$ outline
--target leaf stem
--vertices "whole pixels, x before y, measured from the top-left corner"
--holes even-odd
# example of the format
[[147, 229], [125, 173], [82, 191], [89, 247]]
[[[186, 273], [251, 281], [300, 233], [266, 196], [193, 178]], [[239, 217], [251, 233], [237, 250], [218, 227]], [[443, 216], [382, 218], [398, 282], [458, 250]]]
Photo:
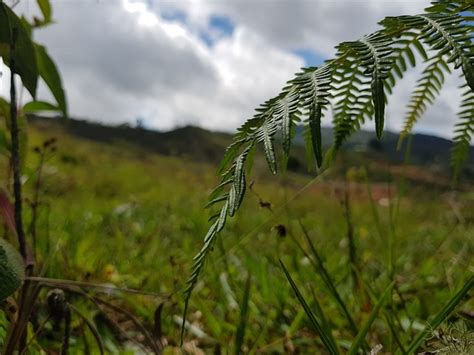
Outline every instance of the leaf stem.
[[13, 172], [13, 181], [15, 217], [15, 221], [20, 252], [24, 260], [26, 260], [27, 256], [25, 235], [23, 227], [22, 214], [22, 202], [21, 179], [21, 170], [19, 148], [19, 134], [17, 118], [16, 94], [15, 79], [16, 66], [15, 59], [15, 44], [18, 32], [18, 28], [12, 28], [12, 34], [13, 38], [10, 47], [10, 69], [11, 73], [10, 84], [10, 117], [11, 123], [10, 127], [11, 135], [11, 164]]

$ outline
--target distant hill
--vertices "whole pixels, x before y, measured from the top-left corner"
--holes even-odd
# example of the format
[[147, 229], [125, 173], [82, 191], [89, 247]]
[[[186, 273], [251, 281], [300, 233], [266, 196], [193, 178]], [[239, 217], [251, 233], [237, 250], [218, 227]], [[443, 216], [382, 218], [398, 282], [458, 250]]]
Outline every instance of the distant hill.
[[[225, 149], [232, 140], [232, 135], [228, 133], [215, 132], [192, 126], [181, 127], [165, 133], [127, 125], [110, 126], [83, 120], [73, 119], [63, 122], [57, 119], [32, 116], [29, 119], [31, 123], [40, 128], [45, 128], [49, 125], [55, 125], [62, 126], [69, 134], [79, 137], [101, 142], [123, 142], [135, 145], [149, 151], [160, 154], [187, 158], [198, 161], [218, 162], [222, 157]], [[359, 152], [363, 154], [369, 154], [377, 158], [395, 163], [403, 162], [404, 150], [397, 150], [398, 134], [386, 131], [382, 140], [378, 141], [373, 132], [363, 130], [354, 134], [344, 146], [343, 151]], [[422, 166], [436, 166], [438, 170], [448, 171], [449, 167], [451, 140], [423, 134], [412, 135], [410, 163]], [[300, 128], [295, 139], [296, 151], [297, 159], [304, 165], [304, 154], [301, 154], [302, 159], [298, 158], [302, 152], [303, 137]], [[332, 142], [332, 128], [323, 128], [322, 133], [324, 145], [329, 146]], [[465, 173], [469, 176], [474, 176], [474, 147], [471, 147], [470, 160]]]
[[124, 125], [111, 126], [84, 120], [74, 119], [70, 119], [63, 121], [53, 118], [47, 118], [35, 116], [29, 116], [29, 122], [34, 125], [41, 128], [47, 128], [48, 125], [54, 125], [61, 126], [68, 133], [74, 136], [100, 142], [111, 143], [122, 142], [135, 145], [146, 150], [159, 154], [189, 158], [201, 161], [208, 161], [215, 162], [222, 158], [223, 152], [226, 146], [231, 142], [232, 137], [229, 133], [212, 132], [198, 127], [188, 126], [182, 128], [178, 128], [168, 132], [162, 132]]
[[[404, 142], [401, 150], [397, 149], [399, 138], [399, 134], [388, 131], [384, 132], [382, 140], [377, 139], [374, 132], [364, 130], [360, 130], [352, 135], [348, 142], [343, 146], [343, 150], [350, 151], [377, 153], [381, 156], [384, 156], [394, 163], [400, 163], [404, 161], [405, 148], [408, 138]], [[448, 168], [450, 160], [450, 150], [453, 144], [450, 140], [426, 134], [414, 133], [411, 138], [411, 146], [410, 163], [418, 165], [440, 165], [444, 168]], [[322, 127], [322, 134], [324, 145], [327, 147], [331, 145], [333, 141], [333, 137], [332, 128]], [[474, 165], [474, 147], [471, 147], [470, 161], [468, 165]], [[296, 141], [302, 145], [303, 139], [301, 130], [297, 134]]]

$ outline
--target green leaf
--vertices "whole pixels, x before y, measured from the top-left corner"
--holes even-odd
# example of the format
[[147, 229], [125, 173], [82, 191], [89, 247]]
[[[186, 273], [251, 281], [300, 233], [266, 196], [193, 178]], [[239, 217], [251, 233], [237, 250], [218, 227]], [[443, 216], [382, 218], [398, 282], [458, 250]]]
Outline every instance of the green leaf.
[[276, 174], [277, 172], [277, 166], [275, 154], [273, 145], [272, 138], [268, 132], [264, 127], [263, 138], [264, 148], [266, 160], [272, 174]]
[[470, 88], [474, 91], [474, 66], [469, 61], [465, 60], [462, 65], [462, 69], [466, 79], [466, 81]]
[[209, 229], [204, 239], [204, 243], [199, 253], [193, 258], [193, 262], [191, 276], [186, 282], [187, 286], [184, 292], [185, 303], [184, 305], [183, 318], [181, 328], [180, 343], [183, 344], [185, 327], [186, 317], [187, 312], [189, 307], [189, 303], [191, 298], [192, 292], [198, 280], [200, 274], [204, 266], [206, 258], [209, 253], [212, 249], [214, 243], [216, 239], [217, 235], [220, 230], [219, 227], [222, 229], [223, 227], [222, 223], [216, 220]]
[[373, 309], [368, 318], [366, 322], [360, 330], [358, 334], [352, 344], [347, 354], [349, 355], [353, 355], [357, 354], [359, 349], [363, 344], [366, 336], [377, 316], [380, 310], [385, 304], [390, 294], [395, 282], [393, 281], [385, 290], [376, 305]]
[[339, 354], [338, 348], [332, 335], [329, 331], [328, 333], [314, 314], [308, 304], [299, 290], [285, 266], [281, 260], [280, 261], [281, 266], [290, 285], [308, 317], [312, 325], [319, 335], [323, 343], [330, 354]]
[[11, 34], [11, 28], [8, 13], [5, 6], [0, 6], [0, 43], [5, 43], [10, 44], [11, 42], [12, 35]]
[[411, 66], [414, 67], [416, 66], [416, 61], [415, 56], [413, 52], [410, 47], [408, 47], [405, 49], [405, 53], [407, 57], [409, 60]]
[[240, 206], [241, 202], [242, 203], [246, 188], [245, 169], [245, 163], [246, 159], [249, 149], [246, 149], [237, 159], [235, 163], [235, 167], [234, 176], [233, 186], [230, 192], [232, 198], [228, 198], [231, 200], [229, 214], [232, 217]]
[[[14, 49], [15, 73], [20, 76], [24, 85], [34, 99], [35, 98], [38, 78], [38, 67], [36, 61], [35, 49], [32, 41], [20, 18], [4, 3], [0, 1], [0, 19], [3, 25], [9, 23], [9, 28], [4, 25], [0, 26], [0, 38], [2, 41], [0, 44], [0, 55], [3, 59], [6, 65], [10, 66], [11, 62], [10, 57], [10, 45], [14, 44]], [[2, 18], [6, 15], [8, 19]]]
[[454, 176], [453, 182], [456, 183], [464, 165], [469, 160], [469, 156], [472, 138], [474, 134], [474, 91], [470, 90], [467, 85], [463, 85], [467, 90], [463, 93], [463, 97], [458, 114], [458, 122], [455, 126], [455, 129], [453, 137], [453, 145], [451, 149], [451, 164], [453, 168]]
[[404, 120], [404, 125], [399, 137], [399, 148], [401, 144], [406, 136], [412, 131], [413, 127], [423, 114], [427, 108], [429, 104], [433, 103], [435, 98], [440, 92], [445, 80], [445, 72], [449, 74], [451, 71], [444, 60], [442, 56], [437, 56], [430, 59], [421, 74], [421, 78], [417, 80], [417, 84], [411, 96], [409, 104], [407, 105], [408, 111]]
[[0, 239], [0, 281], [1, 279], [0, 288], [0, 301], [4, 300], [15, 292], [21, 285], [24, 279], [24, 268], [21, 256], [13, 246], [3, 239]]
[[50, 90], [57, 102], [58, 106], [66, 119], [67, 116], [67, 106], [65, 94], [64, 89], [62, 85], [61, 78], [58, 70], [55, 64], [51, 58], [48, 54], [44, 46], [36, 44], [35, 46], [38, 69], [39, 69], [39, 74], [46, 84]]
[[414, 42], [414, 44], [418, 52], [424, 61], [428, 60], [428, 56], [423, 46], [420, 41], [419, 42], [418, 40]]
[[59, 107], [47, 102], [41, 101], [31, 101], [23, 106], [23, 112], [26, 113], [32, 113], [48, 111], [61, 111]]
[[25, 16], [21, 16], [20, 20], [21, 20], [23, 26], [28, 35], [28, 37], [32, 38], [33, 28], [31, 24], [28, 21]]
[[37, 0], [37, 3], [43, 15], [43, 20], [41, 24], [44, 25], [48, 24], [52, 22], [52, 11], [51, 7], [50, 2], [49, 0]]
[[245, 140], [241, 139], [237, 139], [239, 140], [236, 140], [230, 145], [226, 148], [226, 151], [217, 170], [217, 174], [222, 174], [227, 168], [230, 162], [234, 160], [235, 156], [241, 147]]

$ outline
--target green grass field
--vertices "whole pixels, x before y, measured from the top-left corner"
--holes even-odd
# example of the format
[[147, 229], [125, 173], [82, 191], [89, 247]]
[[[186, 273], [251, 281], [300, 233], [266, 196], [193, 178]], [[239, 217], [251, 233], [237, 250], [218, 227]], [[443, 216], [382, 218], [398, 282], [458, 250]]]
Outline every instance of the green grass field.
[[[215, 165], [156, 155], [122, 143], [104, 144], [71, 137], [57, 128], [42, 129], [32, 128], [29, 139], [30, 147], [41, 145], [44, 140], [53, 136], [58, 139], [56, 152], [48, 154], [42, 173], [36, 235], [37, 269], [43, 269], [43, 277], [79, 281], [88, 285], [79, 287], [67, 283], [66, 299], [98, 329], [107, 352], [134, 353], [148, 348], [139, 327], [126, 316], [87, 297], [97, 297], [134, 314], [143, 325], [163, 338], [166, 353], [235, 353], [238, 346], [245, 353], [324, 353], [321, 340], [290, 286], [280, 265], [281, 260], [318, 318], [323, 317], [341, 351], [347, 351], [355, 337], [343, 312], [324, 282], [303, 228], [320, 256], [327, 272], [358, 329], [365, 323], [392, 275], [396, 281], [392, 296], [371, 326], [366, 339], [370, 349], [381, 343], [385, 353], [410, 343], [423, 329], [427, 323], [474, 274], [474, 191], [464, 190], [456, 192], [434, 185], [411, 185], [399, 177], [368, 183], [360, 168], [343, 165], [338, 171], [348, 170], [346, 183], [340, 174], [330, 172], [315, 179], [310, 176], [288, 173], [271, 178], [258, 160], [253, 173], [253, 184], [241, 210], [220, 236], [192, 298], [183, 348], [179, 348], [184, 284], [189, 275], [192, 259], [201, 246], [211, 212], [203, 209], [209, 193], [216, 184]], [[30, 333], [30, 353], [61, 348], [62, 331], [55, 328], [46, 313], [45, 298], [50, 288], [44, 287], [35, 327]], [[440, 328], [472, 346], [474, 300], [464, 298], [454, 315]], [[97, 353], [97, 345], [84, 320], [72, 313], [71, 353]], [[25, 169], [25, 200], [33, 200], [38, 155], [30, 151]], [[92, 288], [91, 284], [104, 284], [156, 293], [160, 296], [136, 294], [114, 290]], [[424, 348], [435, 349], [453, 345], [432, 331]], [[25, 216], [27, 228], [32, 218], [31, 209], [26, 207]], [[6, 319], [0, 319], [0, 340], [5, 330]], [[154, 313], [162, 303], [161, 312]]]

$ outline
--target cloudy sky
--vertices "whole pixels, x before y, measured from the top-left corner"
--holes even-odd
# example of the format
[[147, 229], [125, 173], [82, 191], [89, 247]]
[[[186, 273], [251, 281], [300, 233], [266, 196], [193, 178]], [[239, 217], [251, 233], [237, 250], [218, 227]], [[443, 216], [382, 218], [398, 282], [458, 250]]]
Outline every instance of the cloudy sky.
[[[266, 99], [275, 95], [284, 84], [300, 67], [319, 64], [334, 54], [334, 45], [345, 40], [353, 40], [378, 28], [376, 23], [385, 16], [420, 13], [428, 4], [427, 0], [238, 0], [177, 0], [169, 1], [147, 0], [52, 0], [54, 17], [56, 24], [35, 33], [35, 40], [46, 45], [60, 67], [72, 116], [110, 123], [136, 122], [139, 117], [148, 128], [167, 129], [190, 124], [212, 129], [232, 131], [251, 115], [254, 107]], [[436, 104], [416, 127], [417, 131], [432, 133], [450, 138], [459, 99], [457, 78], [447, 81], [445, 89]], [[406, 104], [417, 77], [414, 70], [399, 85], [387, 109], [387, 127], [392, 130], [400, 129]], [[22, 0], [16, 11], [32, 16], [37, 13], [36, 2], [32, 0]], [[48, 98], [43, 88], [39, 95]]]

